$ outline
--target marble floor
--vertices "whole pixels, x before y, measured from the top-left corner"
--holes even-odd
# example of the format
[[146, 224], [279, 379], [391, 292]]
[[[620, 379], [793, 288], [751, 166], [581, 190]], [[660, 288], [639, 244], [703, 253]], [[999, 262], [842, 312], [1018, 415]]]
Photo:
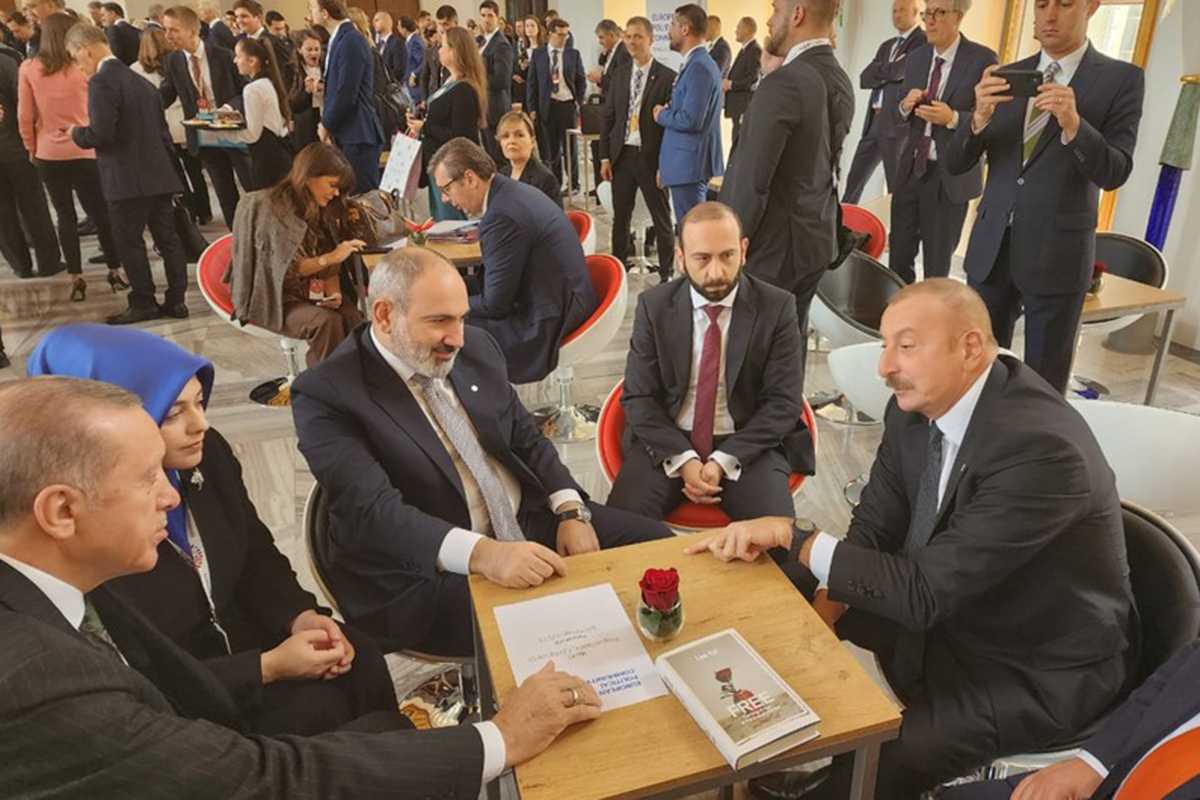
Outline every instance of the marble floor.
[[[194, 274], [187, 302], [192, 313], [188, 320], [153, 321], [142, 326], [210, 359], [216, 366], [216, 384], [208, 412], [213, 425], [230, 441], [242, 462], [249, 493], [281, 549], [291, 560], [301, 584], [318, 595], [303, 544], [302, 527], [304, 503], [314, 481], [298, 450], [290, 411], [260, 407], [248, 401], [248, 391], [263, 380], [284, 374], [284, 361], [276, 341], [249, 336], [212, 314], [195, 287]], [[109, 293], [101, 266], [86, 271], [90, 291], [86, 303], [68, 303], [69, 284], [64, 275], [48, 279], [17, 280], [8, 269], [0, 268], [0, 327], [14, 366], [0, 372], [0, 381], [24, 375], [24, 360], [41, 335], [54, 326], [69, 321], [99, 321], [124, 306], [123, 296]], [[868, 468], [880, 437], [880, 426], [847, 427], [819, 420], [818, 474], [806, 481], [796, 500], [797, 514], [811, 519], [824, 529], [839, 534], [848, 526], [850, 510], [841, 493], [845, 483]], [[1141, 402], [1151, 365], [1151, 356], [1122, 354], [1108, 348], [1097, 337], [1085, 337], [1080, 346], [1076, 370], [1107, 384], [1115, 400]], [[576, 369], [576, 400], [598, 404], [622, 376], [635, 304], [631, 296], [624, 325], [608, 349], [593, 362]], [[1165, 362], [1156, 406], [1200, 414], [1200, 361], [1193, 352], [1174, 347]], [[608, 486], [597, 466], [593, 442], [565, 445], [562, 450], [563, 459], [581, 484], [598, 500], [607, 497]], [[432, 668], [392, 656], [393, 673], [401, 696], [420, 683]], [[1200, 499], [1195, 508], [1155, 509], [1172, 517], [1187, 536], [1200, 546]], [[823, 351], [810, 352], [808, 393], [833, 388]], [[520, 386], [521, 397], [532, 407], [550, 401], [552, 386]], [[593, 204], [600, 250], [607, 250], [609, 219]], [[657, 283], [657, 278], [633, 275], [630, 288], [633, 295]], [[95, 236], [84, 239], [84, 258], [99, 252]], [[225, 231], [221, 225], [206, 229], [210, 241]], [[154, 262], [161, 286], [161, 264]]]

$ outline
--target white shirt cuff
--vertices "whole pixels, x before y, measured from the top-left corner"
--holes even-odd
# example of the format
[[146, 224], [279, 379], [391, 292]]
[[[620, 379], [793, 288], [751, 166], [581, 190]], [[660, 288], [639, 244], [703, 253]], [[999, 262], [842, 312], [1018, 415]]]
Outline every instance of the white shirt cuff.
[[737, 481], [740, 477], [742, 470], [739, 460], [735, 457], [722, 451], [718, 450], [712, 453], [710, 458], [718, 464], [722, 469], [726, 478], [731, 481]]
[[694, 450], [689, 450], [667, 459], [663, 463], [663, 467], [667, 477], [672, 478], [679, 477], [679, 470], [690, 460], [699, 458], [698, 453]]
[[1109, 771], [1098, 759], [1086, 750], [1082, 749], [1078, 751], [1077, 757], [1093, 770], [1098, 773], [1102, 780], [1107, 778]]
[[497, 778], [504, 772], [507, 757], [505, 744], [502, 734], [494, 722], [488, 721], [474, 724], [483, 742], [484, 762], [481, 785], [486, 785]]
[[902, 119], [907, 120], [911, 116], [912, 112], [910, 111], [906, 112], [901, 104], [898, 108], [899, 113]]
[[817, 532], [810, 552], [809, 565], [810, 570], [820, 583], [818, 588], [827, 587], [828, 583], [834, 554], [839, 540], [825, 532]]
[[570, 502], [576, 502], [583, 506], [583, 500], [579, 493], [573, 489], [565, 489], [554, 492], [549, 495], [548, 501], [552, 512], [557, 513], [561, 506]]
[[469, 566], [474, 547], [484, 537], [480, 534], [459, 528], [452, 528], [445, 536], [438, 553], [436, 565], [439, 570], [460, 575], [470, 575]]

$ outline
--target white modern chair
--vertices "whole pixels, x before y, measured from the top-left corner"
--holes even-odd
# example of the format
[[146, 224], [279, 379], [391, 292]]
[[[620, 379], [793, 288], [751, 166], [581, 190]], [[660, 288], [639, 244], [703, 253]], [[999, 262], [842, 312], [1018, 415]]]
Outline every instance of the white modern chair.
[[[893, 393], [878, 374], [878, 365], [883, 343], [877, 340], [840, 347], [829, 353], [828, 364], [835, 386], [844, 396], [851, 408], [877, 422], [882, 422], [887, 405]], [[857, 506], [868, 478], [868, 473], [864, 472], [849, 482], [844, 488], [844, 497], [853, 506]]]

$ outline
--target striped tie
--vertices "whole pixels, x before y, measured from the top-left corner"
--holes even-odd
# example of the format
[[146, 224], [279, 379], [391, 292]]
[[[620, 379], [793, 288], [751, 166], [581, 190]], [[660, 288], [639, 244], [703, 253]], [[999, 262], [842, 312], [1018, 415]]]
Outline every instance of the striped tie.
[[[1049, 122], [1051, 115], [1048, 111], [1040, 111], [1035, 108], [1031, 99], [1028, 106], [1028, 118], [1025, 130], [1023, 149], [1023, 164], [1028, 162], [1036, 147], [1041, 134]], [[1048, 84], [1055, 83], [1057, 75], [1061, 70], [1060, 64], [1056, 61], [1050, 64], [1045, 71], [1044, 82]]]

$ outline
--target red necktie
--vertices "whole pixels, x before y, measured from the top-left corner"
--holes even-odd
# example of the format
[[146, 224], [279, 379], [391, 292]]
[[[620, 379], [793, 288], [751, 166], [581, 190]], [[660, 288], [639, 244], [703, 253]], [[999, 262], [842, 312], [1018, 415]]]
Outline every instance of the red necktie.
[[704, 335], [701, 357], [698, 372], [691, 440], [702, 461], [707, 461], [713, 449], [716, 396], [719, 380], [719, 373], [721, 357], [721, 333], [718, 320], [725, 306], [710, 304], [703, 308], [709, 318], [709, 324]]
[[[931, 133], [925, 133], [918, 141], [915, 157], [914, 174], [918, 177], [923, 176], [926, 171], [931, 151], [932, 140], [930, 123], [926, 123], [926, 129]], [[935, 60], [935, 66], [930, 80], [926, 98], [930, 103], [937, 99], [941, 81], [944, 58], [938, 57]]]
[[1156, 800], [1166, 796], [1200, 774], [1200, 729], [1192, 729], [1160, 745], [1149, 753], [1134, 769], [1126, 779], [1115, 795], [1116, 800]]

